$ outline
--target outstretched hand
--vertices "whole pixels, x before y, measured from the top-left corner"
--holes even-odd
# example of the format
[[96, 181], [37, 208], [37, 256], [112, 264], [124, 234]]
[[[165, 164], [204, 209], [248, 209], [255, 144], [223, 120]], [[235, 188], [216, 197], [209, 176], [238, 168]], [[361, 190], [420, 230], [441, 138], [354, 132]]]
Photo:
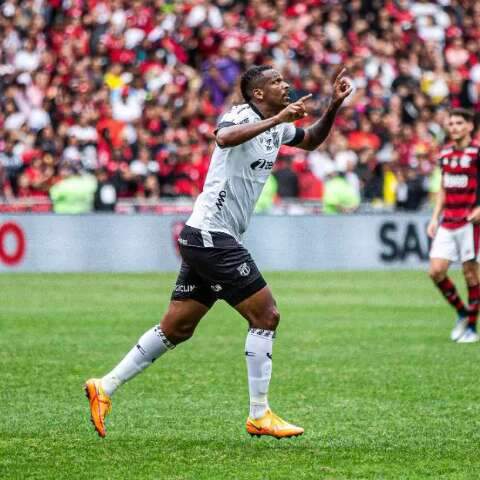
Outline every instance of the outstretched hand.
[[341, 66], [336, 72], [333, 78], [333, 86], [332, 101], [337, 104], [341, 104], [351, 93], [353, 91], [353, 87], [349, 80], [346, 77], [347, 69]]
[[305, 101], [312, 97], [312, 93], [302, 97], [298, 100], [290, 104], [277, 114], [278, 119], [282, 122], [293, 122], [306, 116], [307, 114], [305, 105]]

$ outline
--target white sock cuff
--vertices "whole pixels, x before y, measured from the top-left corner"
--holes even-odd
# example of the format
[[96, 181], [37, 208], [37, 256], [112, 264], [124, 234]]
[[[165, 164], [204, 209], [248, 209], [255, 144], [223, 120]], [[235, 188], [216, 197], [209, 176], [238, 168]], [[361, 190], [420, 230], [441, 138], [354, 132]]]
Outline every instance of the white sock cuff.
[[252, 335], [267, 339], [271, 339], [273, 340], [276, 336], [276, 331], [263, 329], [253, 328], [249, 328], [249, 329], [248, 333]]
[[167, 337], [165, 335], [160, 327], [161, 326], [155, 326], [153, 330], [153, 333], [158, 336], [167, 349], [171, 350], [175, 348], [177, 346], [176, 345], [169, 341]]

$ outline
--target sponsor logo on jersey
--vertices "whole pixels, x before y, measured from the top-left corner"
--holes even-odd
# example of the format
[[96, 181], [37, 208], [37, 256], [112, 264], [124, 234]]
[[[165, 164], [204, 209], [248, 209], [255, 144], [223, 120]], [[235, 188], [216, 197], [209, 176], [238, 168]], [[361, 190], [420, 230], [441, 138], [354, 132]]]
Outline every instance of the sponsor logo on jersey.
[[220, 292], [222, 290], [222, 286], [218, 284], [214, 284], [216, 285], [211, 285], [211, 289], [215, 292]]
[[225, 190], [221, 190], [218, 195], [216, 203], [218, 210], [221, 210], [225, 201], [226, 195], [227, 195]]
[[443, 180], [443, 184], [445, 188], [466, 188], [468, 184], [468, 176], [463, 174], [459, 175], [446, 173], [444, 176]]
[[264, 170], [271, 170], [273, 167], [274, 162], [272, 161], [268, 161], [265, 159], [258, 159], [250, 164], [250, 168], [255, 171]]
[[180, 293], [189, 293], [193, 291], [196, 287], [195, 285], [176, 285], [175, 290], [175, 292]]

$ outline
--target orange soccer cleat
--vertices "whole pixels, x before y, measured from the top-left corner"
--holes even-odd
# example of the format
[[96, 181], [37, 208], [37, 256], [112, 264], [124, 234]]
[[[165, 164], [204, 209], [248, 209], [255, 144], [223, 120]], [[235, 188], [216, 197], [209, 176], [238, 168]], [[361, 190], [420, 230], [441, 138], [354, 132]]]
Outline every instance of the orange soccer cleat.
[[100, 379], [88, 379], [85, 384], [84, 389], [90, 405], [91, 421], [100, 437], [106, 437], [105, 420], [106, 416], [111, 412], [111, 399], [103, 390]]
[[264, 416], [259, 419], [253, 419], [249, 417], [247, 420], [246, 425], [247, 432], [252, 436], [256, 436], [267, 435], [272, 436], [278, 439], [298, 436], [304, 434], [304, 429], [289, 423], [279, 417], [270, 410], [267, 410]]

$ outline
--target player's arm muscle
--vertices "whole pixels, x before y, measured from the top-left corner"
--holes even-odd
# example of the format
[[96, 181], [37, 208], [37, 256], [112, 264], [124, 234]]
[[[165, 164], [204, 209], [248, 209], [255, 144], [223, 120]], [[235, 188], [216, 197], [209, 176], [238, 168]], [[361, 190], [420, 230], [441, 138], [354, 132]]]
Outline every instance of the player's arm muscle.
[[333, 125], [336, 115], [344, 100], [349, 96], [352, 91], [352, 86], [345, 76], [347, 72], [346, 68], [340, 67], [334, 75], [333, 84], [333, 91], [331, 100], [328, 107], [321, 118], [311, 126], [305, 129], [305, 136], [303, 140], [295, 146], [307, 150], [314, 150], [327, 138]]
[[275, 116], [253, 123], [248, 123], [225, 127], [217, 131], [216, 137], [216, 141], [219, 146], [223, 148], [236, 146], [246, 142], [275, 126], [282, 122]]
[[331, 102], [327, 109], [319, 120], [305, 129], [305, 138], [295, 147], [310, 151], [316, 149], [328, 136], [333, 125], [337, 112], [341, 105], [341, 101], [336, 103]]

